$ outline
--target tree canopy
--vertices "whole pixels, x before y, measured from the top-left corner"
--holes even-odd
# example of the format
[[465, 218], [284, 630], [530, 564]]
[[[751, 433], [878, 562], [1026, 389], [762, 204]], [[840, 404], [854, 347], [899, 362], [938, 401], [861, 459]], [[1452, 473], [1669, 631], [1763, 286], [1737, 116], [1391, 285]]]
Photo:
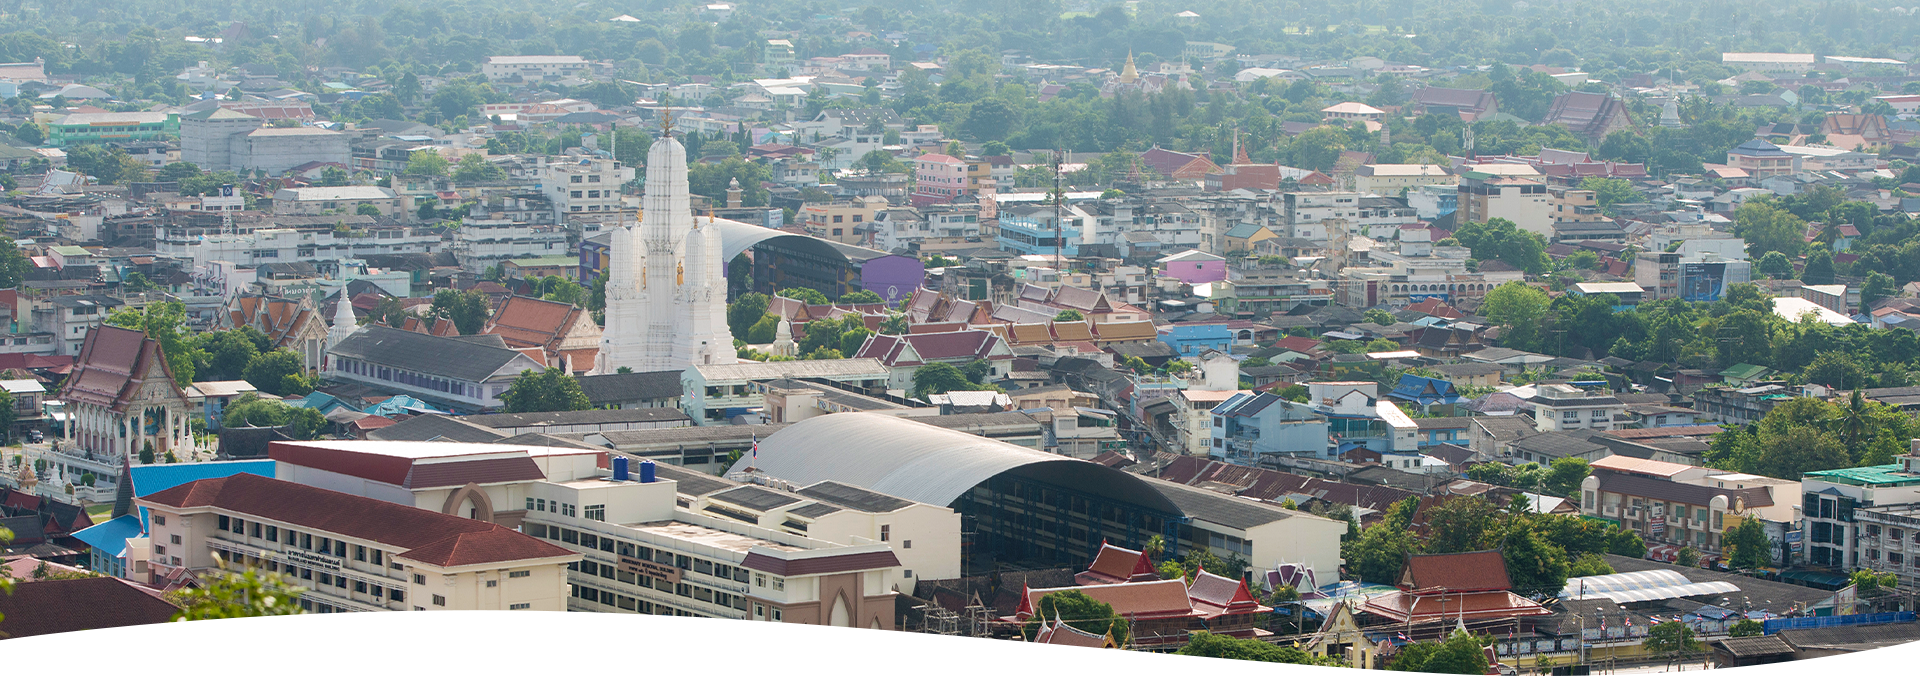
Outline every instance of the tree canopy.
[[515, 413], [588, 410], [593, 407], [576, 378], [561, 368], [548, 368], [542, 371], [527, 370], [522, 372], [500, 397], [503, 404], [502, 412]]

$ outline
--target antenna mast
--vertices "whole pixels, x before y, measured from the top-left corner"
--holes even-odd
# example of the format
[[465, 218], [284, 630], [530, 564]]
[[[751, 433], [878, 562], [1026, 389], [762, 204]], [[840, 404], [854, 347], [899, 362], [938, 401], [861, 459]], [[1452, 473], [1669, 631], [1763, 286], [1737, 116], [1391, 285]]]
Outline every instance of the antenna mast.
[[1062, 261], [1064, 244], [1063, 223], [1064, 192], [1062, 185], [1062, 175], [1061, 170], [1064, 152], [1056, 148], [1052, 164], [1054, 181], [1055, 233], [1056, 264], [1064, 268]]

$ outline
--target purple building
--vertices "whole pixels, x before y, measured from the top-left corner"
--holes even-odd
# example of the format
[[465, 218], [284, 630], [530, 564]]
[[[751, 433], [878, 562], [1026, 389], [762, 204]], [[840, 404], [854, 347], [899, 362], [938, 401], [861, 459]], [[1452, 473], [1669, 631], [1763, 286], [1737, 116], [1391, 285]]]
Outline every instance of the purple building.
[[1161, 258], [1156, 261], [1160, 266], [1159, 275], [1177, 279], [1188, 284], [1203, 284], [1227, 280], [1226, 258], [1196, 250], [1190, 250]]
[[925, 279], [925, 263], [917, 257], [890, 254], [867, 260], [856, 267], [862, 289], [875, 293], [887, 301], [889, 306], [897, 307], [909, 298], [914, 291], [921, 286]]

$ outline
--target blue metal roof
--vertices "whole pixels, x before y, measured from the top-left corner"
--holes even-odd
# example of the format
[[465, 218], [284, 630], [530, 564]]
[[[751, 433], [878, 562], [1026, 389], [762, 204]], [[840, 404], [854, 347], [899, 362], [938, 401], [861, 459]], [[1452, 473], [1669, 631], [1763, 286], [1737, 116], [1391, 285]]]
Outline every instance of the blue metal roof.
[[140, 537], [144, 532], [142, 519], [129, 514], [74, 532], [73, 537], [116, 558], [125, 558], [126, 539]]
[[[170, 488], [202, 479], [219, 478], [245, 473], [271, 478], [275, 477], [275, 460], [245, 460], [236, 461], [164, 464], [131, 467], [130, 472], [135, 498], [144, 497]], [[144, 526], [147, 517], [146, 510], [140, 507], [140, 521]]]

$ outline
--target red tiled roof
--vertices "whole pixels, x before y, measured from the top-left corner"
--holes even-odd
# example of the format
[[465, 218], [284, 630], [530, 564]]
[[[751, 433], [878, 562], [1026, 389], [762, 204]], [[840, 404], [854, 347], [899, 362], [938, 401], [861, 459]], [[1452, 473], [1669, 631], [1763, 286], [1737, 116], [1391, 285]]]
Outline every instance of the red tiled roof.
[[153, 624], [168, 622], [179, 608], [120, 579], [109, 577], [78, 578], [18, 583], [11, 594], [0, 594], [0, 614], [5, 615], [5, 631], [8, 638], [19, 638], [95, 629]]
[[1197, 572], [1189, 590], [1189, 596], [1193, 605], [1209, 619], [1228, 614], [1264, 613], [1273, 610], [1254, 599], [1244, 580], [1215, 575], [1202, 569]]
[[1397, 623], [1451, 622], [1456, 620], [1467, 622], [1501, 618], [1548, 615], [1553, 612], [1535, 603], [1506, 590], [1474, 593], [1435, 595], [1416, 595], [1405, 592], [1394, 592], [1370, 598], [1360, 607], [1361, 611], [1388, 618]]
[[1140, 551], [1123, 548], [1104, 542], [1089, 568], [1075, 576], [1076, 582], [1085, 585], [1149, 581], [1158, 580], [1159, 576], [1149, 557]]
[[1039, 600], [1048, 594], [1065, 591], [1079, 591], [1099, 602], [1111, 605], [1116, 613], [1129, 619], [1153, 619], [1191, 617], [1199, 617], [1203, 614], [1192, 607], [1184, 580], [1175, 579], [1077, 587], [1034, 589], [1027, 590], [1025, 608], [1037, 607]]
[[460, 566], [578, 555], [568, 550], [495, 524], [249, 474], [239, 474], [227, 477], [198, 480], [136, 499], [145, 505], [183, 509], [206, 507], [407, 549], [399, 556], [433, 565]]
[[1400, 578], [1400, 588], [1421, 593], [1428, 591], [1463, 592], [1506, 590], [1512, 588], [1504, 559], [1497, 550], [1448, 554], [1428, 554], [1411, 556]]
[[752, 551], [741, 562], [742, 567], [784, 577], [882, 569], [896, 567], [901, 565], [897, 557], [891, 550], [875, 552], [821, 556], [798, 559], [783, 559]]
[[181, 402], [186, 401], [185, 393], [174, 383], [170, 369], [161, 353], [158, 342], [150, 339], [140, 331], [103, 324], [93, 328], [88, 334], [76, 363], [75, 372], [65, 380], [59, 395], [61, 399], [107, 407], [115, 411], [123, 411], [130, 400], [150, 379], [164, 380], [164, 386]]

